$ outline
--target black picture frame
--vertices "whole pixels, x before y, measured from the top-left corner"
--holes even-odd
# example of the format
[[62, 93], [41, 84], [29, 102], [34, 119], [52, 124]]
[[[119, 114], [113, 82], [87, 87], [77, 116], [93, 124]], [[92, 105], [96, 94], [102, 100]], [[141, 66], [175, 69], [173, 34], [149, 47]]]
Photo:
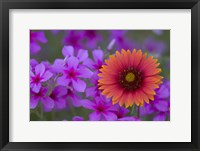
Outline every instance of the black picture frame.
[[[200, 111], [197, 110], [200, 109], [200, 96], [198, 92], [200, 84], [199, 80], [200, 70], [200, 37], [200, 4], [199, 0], [97, 0], [95, 1], [89, 0], [29, 0], [0, 0], [0, 62], [0, 123], [0, 146], [1, 150], [7, 151], [10, 150], [14, 151], [16, 150], [20, 151], [31, 150], [64, 150], [138, 150], [142, 151], [149, 150], [159, 150], [168, 151], [166, 150], [188, 151], [190, 150], [195, 151], [200, 150]], [[80, 142], [75, 142], [71, 143], [69, 142], [63, 143], [59, 142], [48, 143], [46, 142], [42, 143], [36, 142], [32, 143], [28, 142], [9, 142], [9, 73], [9, 9], [86, 9], [91, 9], [191, 9], [191, 36], [192, 64], [191, 68], [192, 70], [191, 74], [192, 78], [191, 83], [192, 100], [191, 117], [192, 120], [191, 125], [191, 135], [192, 137], [191, 142], [142, 142], [133, 143], [123, 142], [120, 143], [116, 142], [90, 142], [86, 143]]]

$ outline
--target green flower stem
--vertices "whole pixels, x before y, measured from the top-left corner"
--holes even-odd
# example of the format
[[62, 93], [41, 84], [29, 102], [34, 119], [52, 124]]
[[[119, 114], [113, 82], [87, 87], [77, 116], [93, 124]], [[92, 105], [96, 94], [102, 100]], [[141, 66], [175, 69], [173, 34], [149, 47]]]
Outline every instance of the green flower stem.
[[76, 116], [76, 113], [73, 106], [71, 105], [70, 104], [70, 109], [72, 113], [73, 116]]
[[56, 83], [57, 79], [62, 75], [58, 73], [54, 79], [53, 78], [53, 82], [49, 87], [49, 89], [47, 93], [48, 97], [52, 92], [53, 90], [56, 85]]
[[140, 106], [138, 106], [137, 109], [137, 117], [140, 118]]
[[41, 115], [40, 114], [37, 110], [31, 113], [35, 114], [39, 119], [41, 119]]
[[136, 109], [136, 105], [134, 104], [131, 109], [130, 115], [134, 115]]
[[41, 105], [40, 103], [40, 119], [43, 120], [44, 120], [43, 107], [42, 103]]

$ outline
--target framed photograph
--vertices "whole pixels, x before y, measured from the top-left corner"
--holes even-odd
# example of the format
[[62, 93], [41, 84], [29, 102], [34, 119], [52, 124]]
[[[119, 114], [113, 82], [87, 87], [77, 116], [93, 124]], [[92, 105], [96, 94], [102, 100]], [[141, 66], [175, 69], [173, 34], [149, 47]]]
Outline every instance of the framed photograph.
[[1, 0], [0, 6], [1, 14], [0, 23], [1, 31], [0, 48], [1, 64], [0, 68], [1, 82], [0, 100], [1, 130], [1, 150], [108, 150], [166, 150], [200, 150], [199, 137], [199, 122], [200, 116], [198, 110], [200, 106], [198, 93], [199, 85], [199, 27], [200, 4], [198, 0], [166, 1], [149, 0], [105, 1], [101, 0], [97, 1], [43, 0]]

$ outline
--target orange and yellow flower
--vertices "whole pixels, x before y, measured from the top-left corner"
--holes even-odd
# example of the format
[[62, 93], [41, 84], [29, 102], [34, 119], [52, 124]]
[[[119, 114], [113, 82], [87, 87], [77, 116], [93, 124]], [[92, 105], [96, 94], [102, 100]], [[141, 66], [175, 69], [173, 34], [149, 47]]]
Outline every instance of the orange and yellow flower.
[[143, 106], [144, 102], [148, 103], [154, 100], [155, 93], [155, 89], [160, 87], [159, 86], [162, 82], [163, 77], [159, 75], [162, 69], [157, 67], [161, 64], [156, 62], [159, 61], [151, 56], [147, 57], [147, 53], [143, 54], [141, 50], [136, 51], [136, 48], [131, 52], [130, 50], [126, 50], [122, 49], [121, 53], [117, 51], [115, 55], [111, 55], [105, 62], [106, 64], [102, 66], [98, 75], [100, 78], [98, 82], [99, 88], [102, 92], [102, 94], [107, 96], [108, 98], [112, 98], [112, 103], [114, 104], [119, 103], [120, 106], [125, 105], [126, 108], [135, 104], [138, 106]]

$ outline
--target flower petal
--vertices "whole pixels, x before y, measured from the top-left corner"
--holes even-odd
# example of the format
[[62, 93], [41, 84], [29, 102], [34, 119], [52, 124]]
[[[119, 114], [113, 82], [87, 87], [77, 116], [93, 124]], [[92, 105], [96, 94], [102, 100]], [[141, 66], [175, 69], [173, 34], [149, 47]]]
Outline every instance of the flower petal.
[[39, 100], [38, 98], [32, 97], [31, 96], [30, 103], [30, 107], [31, 109], [35, 109], [37, 107]]
[[41, 87], [41, 83], [36, 84], [30, 85], [32, 86], [31, 89], [33, 92], [38, 93], [39, 92]]
[[84, 118], [80, 116], [74, 116], [72, 120], [75, 121], [84, 121]]
[[77, 80], [72, 80], [72, 83], [75, 90], [79, 92], [84, 92], [86, 87], [86, 83], [83, 81], [79, 79], [75, 79]]
[[110, 112], [103, 113], [104, 116], [107, 121], [116, 121], [117, 119], [117, 118], [116, 114], [115, 114], [111, 112]]
[[78, 69], [79, 77], [86, 78], [90, 78], [93, 74], [94, 73], [87, 68], [83, 66], [82, 66]]
[[159, 98], [168, 98], [170, 94], [170, 93], [169, 89], [166, 85], [162, 84], [157, 92], [158, 99]]
[[46, 43], [47, 41], [46, 37], [45, 36], [44, 32], [40, 31], [42, 32], [35, 32], [35, 36], [37, 36], [35, 38], [40, 42], [42, 43]]
[[53, 75], [51, 72], [47, 71], [46, 71], [42, 77], [43, 79], [42, 78], [41, 82], [44, 82], [50, 79]]
[[83, 61], [87, 58], [88, 58], [88, 51], [83, 49], [81, 49], [78, 51], [77, 57], [81, 63]]
[[129, 113], [129, 109], [122, 107], [120, 107], [119, 112], [122, 114], [120, 115], [127, 116], [125, 115]]
[[79, 65], [79, 60], [75, 57], [72, 56], [68, 58], [67, 61], [68, 67], [71, 67], [69, 68], [73, 67], [73, 69], [77, 69], [78, 63]]
[[68, 86], [70, 82], [71, 81], [64, 76], [60, 77], [57, 79], [57, 84], [63, 86]]
[[90, 67], [89, 68], [94, 70], [95, 68], [95, 64], [93, 60], [89, 58], [87, 58], [87, 59], [83, 61], [83, 65], [88, 66], [86, 67]]
[[97, 112], [94, 112], [89, 115], [89, 120], [92, 121], [99, 121], [101, 116], [101, 114]]
[[30, 50], [31, 54], [36, 54], [40, 51], [41, 47], [39, 44], [33, 41], [34, 42], [30, 42]]
[[95, 50], [92, 52], [93, 56], [93, 57], [96, 63], [100, 61], [103, 61], [103, 57], [104, 55], [102, 50]]
[[162, 112], [160, 113], [153, 118], [154, 121], [165, 121], [166, 119], [166, 114]]
[[42, 76], [43, 75], [45, 71], [45, 68], [44, 64], [40, 63], [41, 64], [36, 65], [35, 70], [36, 75], [38, 75]]
[[155, 106], [157, 110], [164, 112], [167, 112], [169, 110], [169, 106], [167, 101], [165, 100], [157, 100], [154, 102], [154, 106]]
[[56, 59], [54, 62], [54, 64], [52, 66], [53, 71], [58, 72], [62, 72], [64, 68], [65, 64], [65, 61], [62, 59]]
[[82, 106], [81, 105], [81, 101], [80, 97], [73, 93], [72, 93], [68, 96], [71, 98], [71, 102], [73, 106], [78, 107]]
[[87, 88], [86, 89], [86, 96], [88, 97], [92, 96], [90, 97], [94, 97], [96, 92], [96, 87], [89, 87]]
[[62, 97], [66, 95], [67, 95], [68, 89], [64, 86], [57, 86], [53, 89], [52, 93], [53, 93], [58, 97]]
[[62, 109], [66, 107], [66, 100], [64, 99], [60, 98], [56, 100], [55, 103], [55, 108], [58, 109]]
[[54, 102], [51, 98], [47, 96], [48, 97], [43, 97], [41, 100], [45, 107], [49, 108], [53, 108], [54, 106]]
[[62, 50], [62, 53], [64, 57], [68, 58], [72, 56], [74, 56], [74, 48], [71, 46], [64, 46]]
[[89, 100], [81, 100], [81, 103], [83, 107], [88, 109], [95, 110], [95, 108], [96, 104]]
[[145, 104], [145, 106], [141, 107], [140, 108], [140, 115], [143, 116], [150, 114], [151, 114], [157, 111], [153, 106], [149, 104]]
[[35, 76], [33, 72], [31, 70], [30, 72], [30, 76], [33, 77]]

